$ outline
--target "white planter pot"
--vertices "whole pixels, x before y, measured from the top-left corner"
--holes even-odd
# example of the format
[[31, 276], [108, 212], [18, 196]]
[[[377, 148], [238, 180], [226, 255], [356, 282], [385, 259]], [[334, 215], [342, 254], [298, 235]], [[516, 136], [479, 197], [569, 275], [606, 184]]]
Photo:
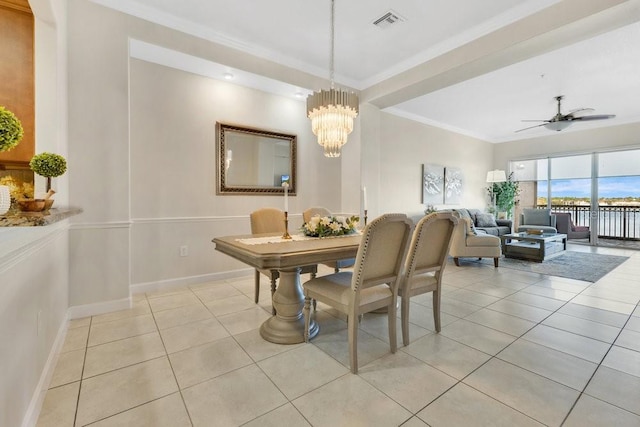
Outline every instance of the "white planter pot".
[[0, 186], [0, 215], [4, 215], [9, 210], [11, 203], [10, 193], [9, 188], [8, 186]]

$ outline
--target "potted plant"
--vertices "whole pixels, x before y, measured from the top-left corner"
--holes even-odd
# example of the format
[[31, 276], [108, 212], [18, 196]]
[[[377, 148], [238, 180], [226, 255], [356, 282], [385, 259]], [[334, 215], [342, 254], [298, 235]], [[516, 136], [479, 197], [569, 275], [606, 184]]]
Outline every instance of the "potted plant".
[[[0, 106], [0, 152], [8, 151], [16, 147], [24, 136], [23, 128], [19, 120], [11, 111], [7, 110], [4, 106]], [[0, 215], [5, 214], [9, 209], [11, 205], [11, 194], [9, 186], [0, 185]]]
[[34, 173], [47, 178], [47, 184], [46, 189], [48, 193], [51, 189], [51, 178], [59, 176], [65, 173], [67, 169], [67, 164], [65, 159], [63, 156], [52, 153], [44, 152], [33, 156], [29, 164]]
[[0, 152], [11, 150], [16, 147], [24, 136], [24, 132], [20, 121], [13, 113], [2, 106], [0, 106]]
[[513, 180], [513, 172], [509, 174], [507, 181], [501, 182], [495, 182], [489, 187], [487, 189], [489, 195], [495, 202], [496, 210], [499, 212], [505, 212], [507, 217], [511, 217], [514, 206], [518, 202], [517, 198], [520, 193], [519, 182]]

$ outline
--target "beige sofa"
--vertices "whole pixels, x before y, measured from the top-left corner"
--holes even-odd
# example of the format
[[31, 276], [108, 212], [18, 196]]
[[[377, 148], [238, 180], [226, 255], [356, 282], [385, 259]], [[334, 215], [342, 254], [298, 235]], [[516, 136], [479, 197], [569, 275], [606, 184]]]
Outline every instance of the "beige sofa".
[[476, 232], [473, 228], [471, 218], [460, 211], [455, 211], [461, 219], [455, 229], [449, 254], [453, 257], [455, 265], [459, 266], [459, 258], [467, 257], [482, 258], [494, 258], [494, 267], [498, 267], [499, 259], [502, 255], [501, 250], [501, 241], [499, 237], [481, 232]]

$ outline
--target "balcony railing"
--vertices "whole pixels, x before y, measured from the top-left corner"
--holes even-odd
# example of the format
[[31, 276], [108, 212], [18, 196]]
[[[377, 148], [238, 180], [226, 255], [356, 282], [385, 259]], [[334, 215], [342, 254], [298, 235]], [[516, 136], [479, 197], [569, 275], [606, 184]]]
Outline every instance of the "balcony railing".
[[[574, 224], [580, 226], [590, 226], [590, 220], [592, 215], [597, 215], [598, 229], [598, 237], [607, 239], [636, 240], [640, 241], [640, 206], [632, 205], [599, 205], [597, 212], [592, 213], [590, 206], [578, 205], [551, 205], [552, 212], [566, 212], [570, 213]], [[538, 205], [537, 208], [546, 208], [546, 205]]]

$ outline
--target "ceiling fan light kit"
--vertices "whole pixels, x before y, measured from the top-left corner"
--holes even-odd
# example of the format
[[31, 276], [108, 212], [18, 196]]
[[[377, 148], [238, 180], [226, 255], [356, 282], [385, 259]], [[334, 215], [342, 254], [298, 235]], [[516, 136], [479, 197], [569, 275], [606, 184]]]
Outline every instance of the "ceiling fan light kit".
[[517, 130], [514, 132], [518, 132], [543, 126], [550, 130], [557, 131], [561, 131], [569, 127], [573, 123], [577, 121], [588, 121], [601, 120], [615, 118], [615, 115], [591, 115], [579, 116], [576, 114], [588, 111], [593, 111], [593, 108], [581, 108], [573, 110], [566, 114], [562, 114], [561, 109], [561, 102], [564, 97], [562, 95], [554, 97], [557, 103], [557, 114], [548, 120], [522, 120], [525, 121], [535, 121], [544, 122], [541, 124]]

